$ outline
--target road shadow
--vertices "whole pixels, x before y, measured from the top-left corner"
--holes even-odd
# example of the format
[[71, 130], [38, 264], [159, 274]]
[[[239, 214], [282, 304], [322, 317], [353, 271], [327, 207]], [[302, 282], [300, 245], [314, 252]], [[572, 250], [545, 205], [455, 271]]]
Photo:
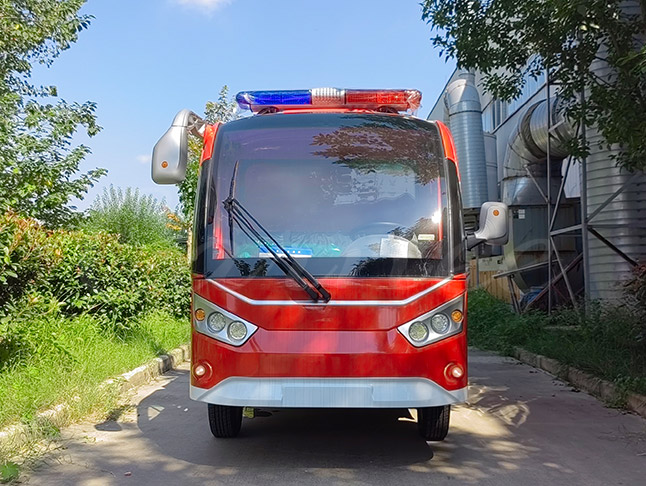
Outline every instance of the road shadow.
[[427, 442], [418, 436], [416, 423], [408, 410], [378, 409], [264, 409], [252, 419], [244, 418], [240, 435], [234, 439], [214, 439], [209, 430], [206, 404], [186, 400], [189, 383], [189, 372], [178, 372], [176, 379], [143, 400], [138, 407], [138, 426], [145, 438], [153, 442], [164, 454], [187, 462], [218, 467], [247, 467], [251, 462], [256, 467], [272, 466], [287, 461], [294, 467], [316, 468], [321, 467], [357, 467], [364, 461], [377, 462], [382, 466], [399, 466], [427, 461], [434, 456]]
[[418, 436], [415, 422], [406, 410], [268, 410], [269, 414], [245, 420], [238, 439], [214, 439], [210, 433], [205, 404], [188, 400], [188, 371], [170, 371], [164, 385], [138, 403], [136, 421], [118, 420], [121, 429], [102, 423], [85, 438], [82, 431], [29, 483], [53, 486], [91, 486], [180, 484], [184, 486], [232, 484], [283, 484], [311, 485], [330, 484], [383, 485], [394, 484], [477, 484], [524, 485], [565, 484], [572, 485], [641, 484], [644, 475], [636, 474], [646, 437], [643, 420], [603, 408], [596, 400], [518, 362], [479, 352], [470, 352], [470, 403], [453, 408], [450, 433], [443, 443], [427, 443]]

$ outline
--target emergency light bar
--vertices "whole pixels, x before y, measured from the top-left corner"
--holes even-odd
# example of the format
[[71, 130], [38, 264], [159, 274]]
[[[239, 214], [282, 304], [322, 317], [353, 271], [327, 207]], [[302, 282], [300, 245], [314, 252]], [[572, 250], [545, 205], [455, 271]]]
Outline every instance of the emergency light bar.
[[281, 109], [301, 109], [336, 108], [405, 111], [414, 112], [419, 108], [421, 101], [421, 92], [417, 90], [349, 90], [333, 88], [316, 88], [309, 90], [261, 91], [249, 91], [241, 92], [236, 95], [236, 101], [241, 109], [248, 109], [255, 113], [272, 108]]

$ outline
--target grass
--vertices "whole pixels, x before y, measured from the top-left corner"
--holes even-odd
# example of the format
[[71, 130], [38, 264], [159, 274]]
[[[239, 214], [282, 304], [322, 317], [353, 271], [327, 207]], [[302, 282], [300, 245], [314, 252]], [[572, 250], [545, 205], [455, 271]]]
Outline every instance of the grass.
[[615, 383], [624, 393], [629, 391], [646, 394], [646, 325], [636, 312], [625, 306], [593, 305], [583, 321], [572, 310], [562, 310], [550, 316], [538, 312], [519, 315], [513, 313], [509, 306], [481, 290], [469, 291], [469, 341], [471, 345], [510, 355], [516, 346], [556, 359], [561, 362]]
[[116, 404], [116, 392], [114, 388], [97, 386], [106, 379], [134, 368], [154, 357], [187, 342], [190, 331], [188, 323], [161, 312], [153, 312], [133, 321], [127, 333], [120, 337], [107, 333], [96, 318], [87, 315], [75, 318], [45, 317], [29, 324], [37, 327], [39, 336], [46, 336], [29, 356], [16, 360], [0, 370], [0, 428], [16, 423], [37, 425], [37, 413], [63, 403], [67, 406], [67, 418], [72, 421], [96, 411], [106, 412]]

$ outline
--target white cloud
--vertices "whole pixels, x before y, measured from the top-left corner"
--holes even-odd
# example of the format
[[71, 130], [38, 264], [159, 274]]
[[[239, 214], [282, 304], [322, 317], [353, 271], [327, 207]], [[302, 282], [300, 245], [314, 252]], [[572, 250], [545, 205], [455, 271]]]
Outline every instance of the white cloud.
[[151, 156], [148, 154], [142, 154], [144, 155], [139, 155], [134, 159], [138, 160], [136, 161], [142, 164], [147, 164], [151, 163]]
[[174, 0], [175, 3], [192, 7], [209, 12], [211, 12], [220, 7], [230, 4], [234, 0]]

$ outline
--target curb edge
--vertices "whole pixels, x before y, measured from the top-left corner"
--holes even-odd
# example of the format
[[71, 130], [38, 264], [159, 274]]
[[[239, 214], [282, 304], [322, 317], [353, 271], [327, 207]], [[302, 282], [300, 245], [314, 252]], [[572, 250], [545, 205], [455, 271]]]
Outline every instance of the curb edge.
[[[564, 364], [554, 359], [531, 352], [519, 347], [515, 347], [513, 351], [512, 356], [518, 360], [533, 367], [547, 372], [606, 402], [611, 402], [615, 401], [623, 395], [616, 385], [610, 382], [584, 372], [578, 369]], [[625, 396], [625, 408], [639, 415], [646, 419], [646, 396], [635, 393], [627, 393]]]
[[[190, 346], [185, 344], [167, 353], [154, 358], [147, 363], [113, 378], [109, 378], [101, 383], [100, 388], [118, 383], [118, 393], [122, 394], [136, 387], [149, 383], [154, 379], [173, 369], [190, 358]], [[37, 414], [35, 422], [32, 426], [21, 424], [12, 425], [0, 430], [0, 452], [6, 449], [12, 449], [19, 448], [32, 441], [39, 438], [35, 430], [48, 426], [61, 427], [67, 425], [69, 416], [67, 404], [63, 403]]]

